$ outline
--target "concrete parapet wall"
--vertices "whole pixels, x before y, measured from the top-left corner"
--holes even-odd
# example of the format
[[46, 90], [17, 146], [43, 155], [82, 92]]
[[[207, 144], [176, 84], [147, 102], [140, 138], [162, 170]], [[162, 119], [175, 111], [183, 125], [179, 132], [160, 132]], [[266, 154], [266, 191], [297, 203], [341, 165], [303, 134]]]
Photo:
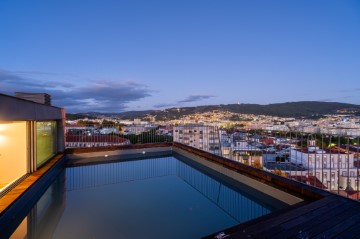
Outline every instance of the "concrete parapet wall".
[[175, 152], [177, 148], [188, 152], [194, 155], [200, 156], [210, 161], [221, 165], [237, 172], [248, 177], [255, 179], [261, 182], [288, 193], [304, 199], [312, 200], [316, 200], [324, 197], [331, 194], [323, 190], [292, 180], [288, 179], [284, 177], [267, 172], [263, 170], [259, 169], [228, 159], [194, 148], [175, 142], [174, 141], [173, 146]]

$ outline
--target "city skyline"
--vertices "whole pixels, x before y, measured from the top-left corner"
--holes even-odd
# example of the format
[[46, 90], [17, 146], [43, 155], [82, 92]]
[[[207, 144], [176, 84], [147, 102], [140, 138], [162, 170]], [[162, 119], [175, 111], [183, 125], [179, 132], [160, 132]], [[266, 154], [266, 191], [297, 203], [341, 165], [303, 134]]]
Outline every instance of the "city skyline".
[[248, 103], [265, 104], [300, 101], [329, 101], [359, 104], [360, 46], [360, 3], [356, 1], [303, 1], [299, 2], [281, 1], [272, 2], [264, 1], [180, 1], [151, 1], [107, 1], [63, 1], [59, 2], [33, 1], [1, 1], [0, 9], [0, 93], [13, 95], [14, 91], [45, 92], [51, 94], [54, 105], [64, 107], [71, 113], [95, 111], [104, 112], [115, 112], [215, 104]]

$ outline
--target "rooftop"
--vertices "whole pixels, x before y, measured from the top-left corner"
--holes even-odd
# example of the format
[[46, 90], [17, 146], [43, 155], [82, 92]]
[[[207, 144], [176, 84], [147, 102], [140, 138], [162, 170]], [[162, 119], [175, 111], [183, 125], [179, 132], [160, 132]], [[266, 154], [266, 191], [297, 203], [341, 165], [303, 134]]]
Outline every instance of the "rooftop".
[[[20, 202], [25, 203], [28, 196], [32, 194], [36, 187], [32, 186], [43, 179], [50, 180], [49, 176], [55, 168], [60, 166], [70, 157], [76, 160], [84, 155], [89, 154], [109, 155], [108, 160], [112, 160], [112, 155], [127, 154], [135, 154], [139, 155], [144, 149], [149, 150], [155, 150], [156, 148], [167, 147], [195, 158], [219, 165], [231, 171], [270, 186], [275, 190], [279, 190], [304, 199], [304, 201], [293, 205], [287, 208], [270, 214], [215, 233], [203, 238], [225, 238], [220, 235], [227, 235], [227, 238], [282, 238], [286, 237], [299, 238], [321, 238], [332, 237], [347, 238], [351, 236], [355, 237], [360, 236], [360, 227], [356, 224], [360, 219], [360, 204], [353, 200], [345, 198], [311, 186], [307, 182], [301, 183], [261, 170], [178, 143], [168, 143], [118, 146], [99, 148], [67, 149], [65, 158], [59, 155], [45, 165], [43, 170], [40, 170], [28, 177], [25, 184], [20, 184], [12, 190], [10, 194], [0, 198], [0, 204], [2, 208], [0, 212], [0, 225], [4, 226], [8, 225], [10, 218], [16, 217], [21, 211], [16, 212], [12, 206], [18, 207]], [[97, 163], [95, 162], [81, 162], [84, 163]], [[105, 160], [102, 156], [101, 160]]]

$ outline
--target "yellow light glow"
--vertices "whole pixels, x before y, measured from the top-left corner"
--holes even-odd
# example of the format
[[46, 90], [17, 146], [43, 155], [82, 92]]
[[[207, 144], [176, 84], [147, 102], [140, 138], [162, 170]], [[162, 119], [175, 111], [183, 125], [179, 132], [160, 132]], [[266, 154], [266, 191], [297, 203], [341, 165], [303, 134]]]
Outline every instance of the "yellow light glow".
[[0, 143], [3, 143], [5, 140], [5, 135], [4, 137], [5, 130], [6, 130], [8, 126], [5, 124], [0, 124]]
[[14, 122], [10, 121], [0, 121], [0, 132], [4, 131], [8, 129], [9, 129], [9, 125], [10, 125]]
[[4, 136], [2, 135], [1, 134], [2, 131], [4, 131], [5, 126], [1, 124], [0, 125], [0, 142], [1, 144], [4, 140]]

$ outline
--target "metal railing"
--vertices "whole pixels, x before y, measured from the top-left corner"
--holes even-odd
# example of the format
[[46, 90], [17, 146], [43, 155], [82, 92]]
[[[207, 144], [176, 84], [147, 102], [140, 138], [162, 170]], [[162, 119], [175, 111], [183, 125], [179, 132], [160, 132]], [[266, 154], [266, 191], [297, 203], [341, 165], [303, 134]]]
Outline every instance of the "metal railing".
[[138, 125], [122, 126], [115, 124], [93, 124], [95, 125], [77, 126], [66, 126], [66, 147], [69, 148], [98, 147], [114, 146], [132, 144], [142, 144], [162, 142], [172, 142], [173, 140], [172, 133], [162, 129], [158, 126], [152, 125]]
[[[325, 134], [314, 134], [301, 132], [283, 131], [245, 130], [230, 130], [212, 126], [204, 126], [182, 125], [184, 126], [174, 127], [174, 141], [181, 143], [254, 167], [294, 180], [356, 200], [360, 200], [360, 137], [355, 137]], [[184, 140], [181, 136], [184, 132], [190, 140]], [[200, 127], [204, 133], [200, 137], [198, 132]]]
[[74, 127], [67, 127], [67, 147], [96, 147], [129, 144], [141, 144], [161, 142], [177, 142], [254, 167], [262, 169], [275, 174], [348, 197], [356, 200], [360, 200], [360, 137], [355, 137], [325, 134], [315, 134], [300, 132], [282, 131], [246, 130], [232, 130], [206, 125], [178, 125], [165, 129], [155, 125], [132, 125], [128, 126], [110, 125]]

